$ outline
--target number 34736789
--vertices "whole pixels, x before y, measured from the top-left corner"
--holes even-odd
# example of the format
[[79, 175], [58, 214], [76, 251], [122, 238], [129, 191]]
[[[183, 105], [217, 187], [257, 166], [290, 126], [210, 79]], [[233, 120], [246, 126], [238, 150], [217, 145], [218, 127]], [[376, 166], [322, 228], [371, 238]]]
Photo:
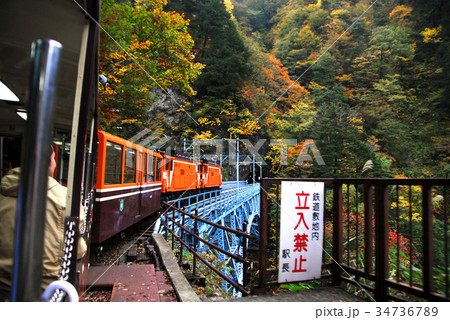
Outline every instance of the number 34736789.
[[416, 306], [414, 307], [376, 307], [376, 316], [390, 316], [394, 317], [396, 316], [400, 317], [407, 316], [411, 317], [416, 316], [429, 316], [433, 317], [438, 315], [438, 307], [424, 307]]

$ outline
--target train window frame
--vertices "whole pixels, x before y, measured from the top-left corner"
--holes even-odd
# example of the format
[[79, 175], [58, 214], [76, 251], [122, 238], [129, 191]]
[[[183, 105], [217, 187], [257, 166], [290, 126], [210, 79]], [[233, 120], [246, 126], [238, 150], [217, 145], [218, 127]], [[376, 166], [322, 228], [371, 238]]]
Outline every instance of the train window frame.
[[143, 161], [143, 178], [142, 183], [146, 183], [147, 182], [148, 170], [148, 153], [146, 152], [144, 152]]
[[148, 174], [146, 178], [146, 182], [154, 182], [155, 180], [155, 156], [151, 153], [147, 153], [148, 161], [147, 168], [147, 172]]
[[159, 157], [155, 157], [155, 181], [160, 182], [161, 180], [161, 171], [160, 171], [162, 167], [161, 168], [161, 163], [163, 159]]
[[137, 182], [140, 186], [144, 181], [145, 177], [143, 176], [145, 164], [143, 161], [144, 161], [144, 156], [145, 152], [142, 151], [144, 150], [136, 150], [138, 155], [136, 161], [137, 159], [137, 164], [136, 168], [137, 172]]
[[[123, 184], [136, 184], [137, 182], [137, 162], [138, 158], [137, 153], [138, 152], [135, 148], [127, 146], [125, 146], [124, 154], [123, 169]], [[131, 160], [127, 157], [131, 154]], [[133, 166], [128, 166], [128, 164], [130, 164]]]
[[[107, 140], [105, 144], [105, 159], [109, 159], [104, 164], [103, 176], [104, 180], [104, 185], [116, 185], [122, 183], [123, 175], [123, 156], [124, 146], [115, 142]], [[112, 165], [112, 164], [116, 164], [113, 169], [108, 171], [108, 167]], [[116, 157], [119, 161], [119, 165], [113, 161]], [[108, 151], [114, 151], [114, 156], [111, 156], [111, 153]], [[110, 179], [112, 176], [113, 180]]]

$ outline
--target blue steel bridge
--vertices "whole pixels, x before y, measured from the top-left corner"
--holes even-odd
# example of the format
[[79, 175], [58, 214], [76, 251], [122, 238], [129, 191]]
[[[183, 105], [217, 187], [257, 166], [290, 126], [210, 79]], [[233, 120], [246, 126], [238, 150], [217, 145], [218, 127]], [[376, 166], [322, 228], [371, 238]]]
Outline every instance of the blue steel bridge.
[[[187, 196], [183, 196], [175, 200], [166, 201], [171, 205], [212, 223], [207, 223], [197, 220], [197, 225], [194, 218], [184, 215], [179, 211], [169, 207], [155, 225], [154, 232], [162, 233], [167, 237], [166, 227], [177, 237], [181, 237], [188, 246], [194, 246], [194, 236], [180, 228], [180, 224], [192, 232], [197, 234], [202, 238], [228, 252], [242, 257], [243, 253], [242, 237], [232, 232], [219, 228], [214, 224], [234, 230], [246, 231], [251, 236], [249, 246], [256, 246], [259, 237], [260, 191], [260, 183], [249, 184], [244, 181], [229, 181], [224, 183], [220, 189]], [[223, 266], [222, 272], [236, 283], [243, 285], [244, 280], [243, 263], [216, 250], [214, 252]], [[211, 252], [211, 247], [199, 242], [196, 252]], [[224, 280], [224, 286], [228, 292], [232, 291], [235, 296], [241, 295], [238, 291]], [[166, 216], [174, 217], [175, 223]], [[252, 243], [253, 239], [256, 243]]]

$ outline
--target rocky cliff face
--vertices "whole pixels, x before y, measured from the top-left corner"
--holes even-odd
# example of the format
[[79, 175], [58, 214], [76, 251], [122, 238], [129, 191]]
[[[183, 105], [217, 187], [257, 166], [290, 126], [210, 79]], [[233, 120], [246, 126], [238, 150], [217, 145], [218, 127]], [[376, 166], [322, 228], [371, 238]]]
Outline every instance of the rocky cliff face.
[[[168, 89], [164, 90], [159, 89], [154, 91], [155, 101], [149, 105], [148, 112], [149, 116], [151, 120], [150, 125], [154, 124], [154, 121], [161, 121], [161, 124], [165, 124], [164, 126], [167, 130], [171, 128], [178, 127], [183, 119], [180, 115], [179, 110], [186, 100], [186, 97], [182, 95], [177, 91], [172, 89]], [[170, 134], [170, 132], [165, 132], [166, 134]]]

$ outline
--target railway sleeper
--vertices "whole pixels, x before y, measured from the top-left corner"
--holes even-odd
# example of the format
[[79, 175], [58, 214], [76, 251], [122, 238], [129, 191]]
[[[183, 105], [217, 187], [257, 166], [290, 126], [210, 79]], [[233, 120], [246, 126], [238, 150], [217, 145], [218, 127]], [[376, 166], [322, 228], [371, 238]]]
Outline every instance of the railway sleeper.
[[135, 244], [133, 244], [130, 248], [127, 253], [127, 262], [132, 262], [136, 261], [137, 255], [137, 245]]

